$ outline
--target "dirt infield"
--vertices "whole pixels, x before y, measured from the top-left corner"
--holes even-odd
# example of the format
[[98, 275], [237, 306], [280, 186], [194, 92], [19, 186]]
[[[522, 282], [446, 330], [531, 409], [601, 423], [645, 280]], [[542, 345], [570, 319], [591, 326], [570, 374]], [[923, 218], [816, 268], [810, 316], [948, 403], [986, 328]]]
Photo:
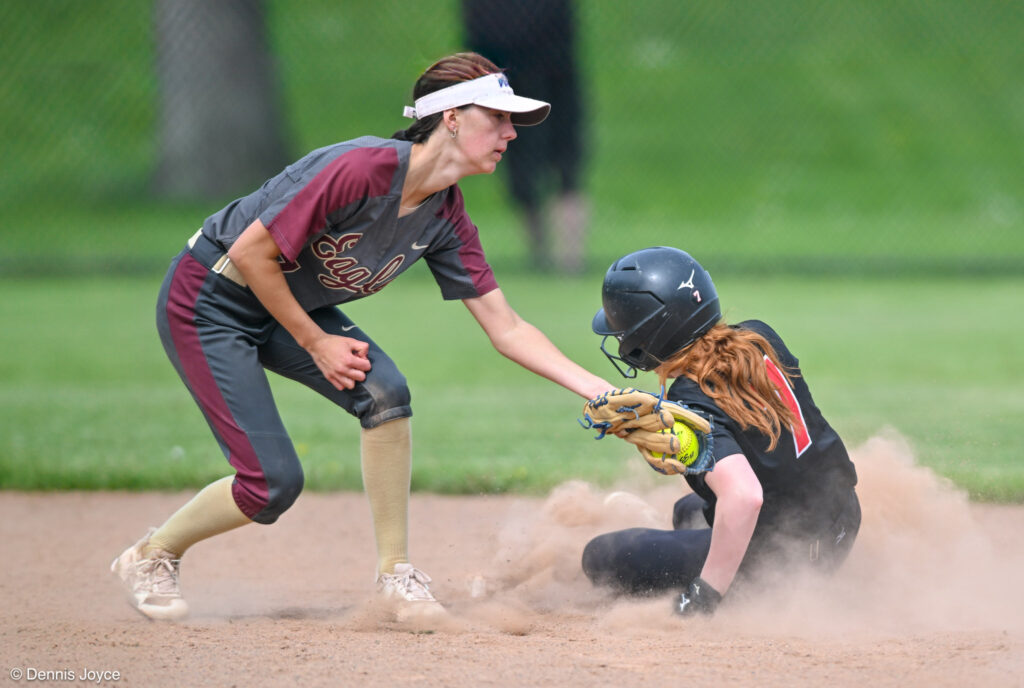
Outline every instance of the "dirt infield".
[[107, 568], [114, 555], [192, 496], [188, 494], [0, 493], [0, 541], [2, 545], [0, 676], [9, 683], [162, 686], [671, 686], [1024, 686], [1024, 595], [1020, 583], [1024, 552], [1024, 507], [973, 505], [927, 471], [914, 466], [900, 441], [879, 438], [855, 450], [865, 521], [854, 553], [838, 576], [824, 583], [784, 576], [757, 599], [734, 600], [712, 619], [682, 621], [669, 615], [667, 600], [618, 601], [591, 587], [579, 572], [579, 555], [590, 536], [609, 529], [641, 524], [668, 527], [670, 504], [685, 488], [675, 479], [636, 478], [616, 496], [581, 482], [562, 485], [546, 498], [413, 496], [411, 543], [413, 562], [434, 576], [433, 589], [450, 610], [450, 619], [432, 628], [403, 628], [388, 620], [372, 602], [374, 557], [368, 507], [362, 494], [307, 494], [273, 527], [250, 526], [195, 546], [184, 560], [182, 580], [193, 614], [181, 624], [151, 623], [128, 607]]

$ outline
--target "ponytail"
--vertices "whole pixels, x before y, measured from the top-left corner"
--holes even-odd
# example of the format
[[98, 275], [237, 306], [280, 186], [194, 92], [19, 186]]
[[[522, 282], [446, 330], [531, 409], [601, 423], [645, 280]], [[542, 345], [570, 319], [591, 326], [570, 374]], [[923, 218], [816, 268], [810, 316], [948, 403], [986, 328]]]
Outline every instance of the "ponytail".
[[428, 139], [443, 117], [443, 113], [435, 113], [426, 117], [414, 121], [412, 125], [406, 129], [395, 132], [391, 138], [403, 141], [409, 141], [413, 143], [423, 143]]

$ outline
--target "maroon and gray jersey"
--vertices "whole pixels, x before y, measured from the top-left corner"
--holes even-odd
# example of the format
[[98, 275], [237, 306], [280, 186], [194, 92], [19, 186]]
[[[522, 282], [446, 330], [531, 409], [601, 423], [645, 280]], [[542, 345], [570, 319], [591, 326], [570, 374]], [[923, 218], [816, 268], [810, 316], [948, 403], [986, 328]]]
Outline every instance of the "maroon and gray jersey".
[[419, 258], [425, 259], [446, 300], [478, 297], [498, 287], [483, 252], [476, 229], [465, 211], [462, 195], [456, 184], [435, 194], [408, 216], [398, 217], [403, 185], [408, 170], [411, 142], [365, 137], [314, 150], [262, 185], [256, 192], [236, 200], [204, 221], [203, 234], [227, 250], [256, 218], [267, 227], [281, 251], [279, 261], [293, 295], [307, 311], [354, 300], [379, 291]]

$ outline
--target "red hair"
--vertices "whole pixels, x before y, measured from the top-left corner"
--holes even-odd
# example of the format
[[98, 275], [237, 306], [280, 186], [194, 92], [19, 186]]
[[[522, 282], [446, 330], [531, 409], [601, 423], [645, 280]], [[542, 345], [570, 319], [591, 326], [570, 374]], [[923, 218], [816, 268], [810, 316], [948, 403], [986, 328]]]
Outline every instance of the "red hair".
[[797, 420], [788, 406], [783, 402], [767, 372], [764, 357], [768, 357], [789, 380], [793, 377], [780, 362], [774, 350], [764, 337], [753, 331], [734, 328], [721, 322], [656, 369], [662, 386], [668, 378], [686, 377], [697, 383], [703, 392], [744, 429], [752, 427], [769, 437], [769, 452], [776, 447], [782, 427], [793, 426]]

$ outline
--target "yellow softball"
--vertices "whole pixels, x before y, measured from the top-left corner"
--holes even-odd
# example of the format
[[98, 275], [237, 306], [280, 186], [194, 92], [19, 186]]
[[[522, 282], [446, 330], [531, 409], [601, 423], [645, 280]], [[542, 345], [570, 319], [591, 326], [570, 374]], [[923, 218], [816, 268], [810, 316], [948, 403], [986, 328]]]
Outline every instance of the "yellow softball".
[[[668, 458], [675, 459], [688, 466], [697, 458], [699, 451], [699, 441], [694, 431], [687, 425], [681, 421], [676, 421], [671, 429], [666, 428], [660, 431], [662, 433], [672, 432], [678, 439], [680, 443], [680, 449], [677, 455], [668, 455]], [[660, 452], [651, 452], [655, 458], [665, 458], [664, 454]]]

